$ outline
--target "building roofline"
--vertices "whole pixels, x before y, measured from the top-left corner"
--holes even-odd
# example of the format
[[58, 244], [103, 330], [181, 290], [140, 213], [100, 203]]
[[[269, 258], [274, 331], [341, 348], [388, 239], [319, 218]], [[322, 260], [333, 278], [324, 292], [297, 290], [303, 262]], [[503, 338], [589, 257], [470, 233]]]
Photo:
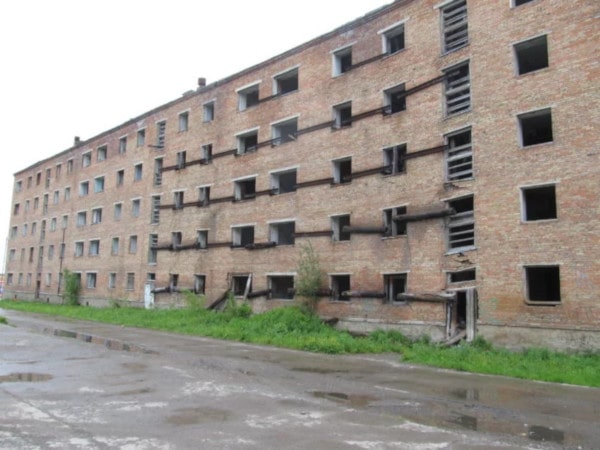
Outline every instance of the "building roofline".
[[371, 11], [358, 18], [282, 53], [235, 73], [205, 86], [200, 87], [193, 91], [188, 91], [178, 98], [170, 101], [130, 119], [118, 125], [85, 140], [81, 140], [77, 144], [34, 163], [29, 166], [14, 173], [14, 178], [19, 175], [60, 156], [68, 154], [101, 138], [112, 134], [118, 130], [153, 115], [162, 110], [217, 88], [247, 74], [303, 51], [308, 48], [319, 44], [335, 36], [372, 21], [393, 10], [410, 3], [416, 0], [394, 0], [393, 2]]

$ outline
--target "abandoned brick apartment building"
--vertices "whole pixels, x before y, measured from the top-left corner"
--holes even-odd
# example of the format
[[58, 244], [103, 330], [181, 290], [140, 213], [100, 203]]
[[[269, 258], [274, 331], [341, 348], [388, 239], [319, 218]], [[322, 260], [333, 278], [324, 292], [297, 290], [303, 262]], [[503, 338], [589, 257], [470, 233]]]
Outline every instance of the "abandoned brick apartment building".
[[81, 275], [81, 302], [99, 306], [115, 299], [160, 307], [180, 303], [183, 288], [206, 294], [209, 304], [231, 289], [258, 311], [291, 303], [301, 250], [310, 243], [323, 269], [320, 315], [339, 318], [339, 326], [358, 331], [395, 327], [411, 335], [428, 334], [439, 341], [450, 338], [464, 328], [469, 339], [478, 334], [504, 345], [546, 345], [563, 348], [597, 348], [600, 343], [600, 153], [598, 146], [600, 67], [598, 57], [600, 7], [594, 0], [397, 0], [333, 31], [211, 85], [200, 79], [198, 89], [88, 140], [76, 139], [72, 147], [16, 173], [8, 249], [5, 297], [61, 301], [63, 268]]

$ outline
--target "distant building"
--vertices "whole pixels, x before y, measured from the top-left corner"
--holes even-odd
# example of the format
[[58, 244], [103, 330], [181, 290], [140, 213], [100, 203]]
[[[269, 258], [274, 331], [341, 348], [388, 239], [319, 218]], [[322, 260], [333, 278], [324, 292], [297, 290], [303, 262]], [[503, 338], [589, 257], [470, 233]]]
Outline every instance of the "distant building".
[[289, 304], [294, 297], [299, 249], [310, 242], [324, 269], [319, 314], [338, 318], [340, 326], [359, 331], [393, 327], [411, 335], [428, 334], [441, 341], [465, 331], [470, 340], [478, 334], [504, 345], [540, 345], [561, 348], [598, 348], [600, 342], [600, 154], [598, 144], [600, 119], [599, 12], [597, 3], [589, 0], [397, 1], [320, 37], [211, 85], [200, 79], [198, 89], [90, 139], [74, 141], [73, 146], [16, 173], [10, 229], [6, 297], [61, 301], [61, 272], [66, 268], [81, 276], [83, 304], [102, 305], [115, 298], [158, 307], [181, 303], [181, 289], [204, 293], [210, 304], [231, 289], [239, 299], [248, 299], [256, 311]]

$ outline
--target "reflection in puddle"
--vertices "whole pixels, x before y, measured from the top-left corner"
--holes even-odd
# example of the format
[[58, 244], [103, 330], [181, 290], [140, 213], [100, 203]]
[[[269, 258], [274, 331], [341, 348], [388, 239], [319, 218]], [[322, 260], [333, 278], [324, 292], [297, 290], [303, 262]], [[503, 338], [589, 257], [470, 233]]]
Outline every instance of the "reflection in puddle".
[[365, 406], [374, 401], [378, 399], [371, 396], [366, 395], [352, 394], [348, 394], [336, 392], [328, 392], [316, 391], [311, 393], [314, 397], [328, 399], [340, 403], [344, 403], [354, 407], [360, 407]]
[[7, 375], [0, 375], [0, 382], [32, 382], [47, 381], [53, 378], [53, 376], [48, 374], [26, 373], [14, 373]]
[[529, 439], [536, 441], [549, 441], [559, 443], [564, 443], [564, 433], [563, 431], [545, 427], [533, 425], [529, 427], [528, 435]]
[[479, 390], [477, 389], [469, 388], [467, 389], [457, 389], [450, 392], [453, 396], [460, 399], [469, 400], [479, 400]]

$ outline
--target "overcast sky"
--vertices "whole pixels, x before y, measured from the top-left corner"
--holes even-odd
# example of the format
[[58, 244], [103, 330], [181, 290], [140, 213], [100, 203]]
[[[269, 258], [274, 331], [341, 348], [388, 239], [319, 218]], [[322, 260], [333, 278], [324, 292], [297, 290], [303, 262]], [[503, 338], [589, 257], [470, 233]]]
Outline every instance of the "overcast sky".
[[305, 0], [301, 1], [249, 0], [192, 1], [180, 0], [161, 1], [155, 0], [6, 0], [0, 7], [0, 132], [3, 137], [0, 170], [0, 271], [4, 270], [5, 244], [8, 235], [14, 173], [38, 161], [71, 147], [74, 135], [86, 139], [180, 96], [184, 92], [197, 87], [197, 77], [204, 77], [211, 83], [292, 48], [386, 4], [393, 0]]

